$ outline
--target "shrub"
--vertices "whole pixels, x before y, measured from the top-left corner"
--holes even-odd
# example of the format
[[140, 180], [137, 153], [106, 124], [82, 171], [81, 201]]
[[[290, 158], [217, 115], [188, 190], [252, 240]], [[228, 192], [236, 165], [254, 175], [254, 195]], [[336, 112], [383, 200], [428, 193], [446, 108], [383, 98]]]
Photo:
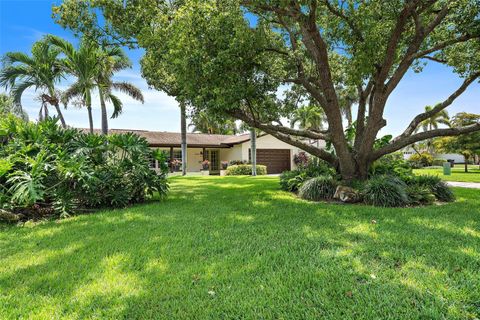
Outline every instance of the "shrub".
[[302, 199], [314, 201], [329, 200], [333, 198], [337, 186], [337, 182], [333, 178], [329, 176], [318, 176], [320, 177], [315, 177], [308, 180], [299, 188], [299, 195]]
[[[0, 146], [0, 187], [1, 209], [24, 214], [26, 218], [39, 217], [46, 215], [65, 216], [69, 214], [101, 207], [121, 207], [143, 201], [157, 191], [162, 196], [166, 194], [168, 189], [166, 178], [166, 159], [164, 154], [150, 149], [145, 139], [131, 133], [105, 136], [86, 134], [74, 129], [61, 129], [53, 119], [38, 124], [23, 122], [13, 118], [0, 120], [0, 138], [3, 142]], [[149, 168], [150, 158], [159, 160], [162, 172], [158, 174]]]
[[431, 191], [439, 201], [448, 202], [452, 202], [456, 199], [453, 193], [446, 183], [441, 180], [440, 177], [431, 175], [418, 175], [408, 183], [408, 184], [421, 186], [426, 187]]
[[249, 163], [245, 160], [230, 160], [229, 163], [229, 165], [238, 165], [247, 164]]
[[[243, 164], [239, 165], [230, 165], [226, 170], [226, 175], [230, 176], [243, 175], [251, 175], [252, 171], [252, 165], [250, 164]], [[265, 175], [267, 174], [267, 170], [266, 166], [262, 165], [257, 165], [256, 167], [257, 175]]]
[[373, 163], [370, 169], [369, 176], [372, 177], [379, 175], [391, 175], [396, 176], [403, 180], [407, 179], [413, 176], [413, 172], [411, 167], [409, 163], [403, 158], [403, 154], [399, 153], [392, 153], [384, 156], [378, 160]]
[[309, 157], [306, 152], [302, 151], [297, 154], [294, 155], [293, 161], [295, 165], [302, 167], [307, 165], [309, 161]]
[[432, 166], [437, 167], [443, 167], [443, 164], [447, 161], [444, 159], [434, 159], [432, 162]]
[[305, 181], [311, 178], [312, 177], [308, 177], [306, 171], [297, 169], [296, 170], [283, 172], [280, 176], [280, 185], [282, 190], [292, 192], [296, 192]]
[[376, 176], [366, 182], [363, 192], [365, 202], [374, 206], [389, 207], [400, 207], [405, 206], [410, 202], [406, 190], [406, 184], [399, 179], [388, 176]]
[[335, 170], [329, 165], [326, 162], [315, 157], [311, 157], [306, 165], [297, 167], [297, 169], [291, 171], [287, 171], [283, 172], [280, 176], [280, 183], [281, 189], [286, 191], [295, 192], [300, 188], [303, 183], [311, 178], [321, 176], [332, 176], [335, 174]]
[[409, 185], [406, 189], [407, 194], [409, 198], [409, 203], [412, 205], [421, 205], [430, 204], [434, 202], [435, 200], [435, 196], [428, 187], [419, 185]]
[[431, 166], [433, 163], [433, 156], [428, 153], [424, 152], [425, 153], [418, 154], [418, 153], [411, 155], [408, 161], [412, 168], [422, 168], [427, 166]]

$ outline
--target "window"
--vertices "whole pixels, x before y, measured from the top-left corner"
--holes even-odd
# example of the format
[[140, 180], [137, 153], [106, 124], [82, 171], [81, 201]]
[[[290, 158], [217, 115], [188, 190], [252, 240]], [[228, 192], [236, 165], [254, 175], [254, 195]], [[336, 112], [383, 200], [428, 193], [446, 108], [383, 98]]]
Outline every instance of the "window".
[[181, 161], [182, 159], [182, 154], [181, 150], [173, 150], [173, 159], [177, 159]]

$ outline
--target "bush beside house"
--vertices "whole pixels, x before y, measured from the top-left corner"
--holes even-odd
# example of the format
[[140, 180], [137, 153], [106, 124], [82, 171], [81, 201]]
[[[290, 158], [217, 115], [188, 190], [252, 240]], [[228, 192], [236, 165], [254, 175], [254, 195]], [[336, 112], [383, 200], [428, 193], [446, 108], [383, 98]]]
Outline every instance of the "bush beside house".
[[[247, 175], [251, 175], [252, 173], [252, 165], [250, 164], [241, 164], [237, 165], [230, 165], [226, 170], [226, 175], [229, 176]], [[257, 165], [256, 167], [256, 171], [257, 175], [266, 175], [267, 173], [267, 167], [263, 165]]]
[[[162, 196], [166, 195], [168, 188], [166, 177], [167, 166], [165, 154], [150, 149], [146, 140], [132, 133], [108, 135], [85, 134], [76, 129], [61, 129], [53, 119], [37, 123], [28, 123], [13, 117], [0, 120], [0, 208], [3, 213], [26, 219], [49, 216], [60, 217], [104, 207], [122, 207], [143, 201], [157, 192]], [[159, 174], [150, 168], [150, 162], [152, 158], [157, 160], [162, 166]]]

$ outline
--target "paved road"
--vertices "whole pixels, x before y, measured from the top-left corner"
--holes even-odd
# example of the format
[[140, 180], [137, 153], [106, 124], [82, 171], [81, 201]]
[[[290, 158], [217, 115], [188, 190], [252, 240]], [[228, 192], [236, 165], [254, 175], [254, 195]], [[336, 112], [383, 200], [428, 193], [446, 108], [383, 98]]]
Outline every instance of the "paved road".
[[467, 188], [480, 189], [480, 183], [468, 182], [456, 182], [448, 181], [447, 184], [453, 187], [460, 187]]

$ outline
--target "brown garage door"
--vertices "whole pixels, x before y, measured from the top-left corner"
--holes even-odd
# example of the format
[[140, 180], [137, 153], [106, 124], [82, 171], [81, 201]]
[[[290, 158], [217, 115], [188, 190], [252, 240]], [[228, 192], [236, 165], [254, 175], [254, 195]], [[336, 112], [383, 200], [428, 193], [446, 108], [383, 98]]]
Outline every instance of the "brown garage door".
[[[257, 149], [257, 164], [266, 165], [267, 167], [267, 172], [270, 174], [282, 173], [283, 171], [290, 170], [290, 149]], [[251, 159], [250, 149], [249, 151], [249, 158]]]

